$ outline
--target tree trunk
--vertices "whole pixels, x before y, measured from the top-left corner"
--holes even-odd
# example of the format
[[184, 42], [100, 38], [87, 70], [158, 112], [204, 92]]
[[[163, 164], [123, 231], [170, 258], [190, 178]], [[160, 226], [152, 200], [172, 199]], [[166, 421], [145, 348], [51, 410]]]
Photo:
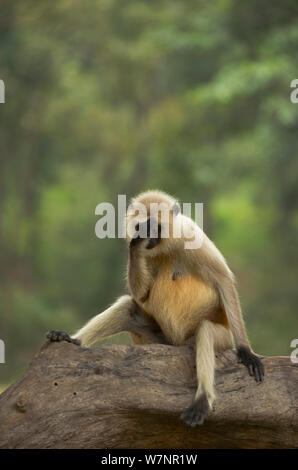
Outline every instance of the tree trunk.
[[180, 413], [192, 402], [197, 387], [193, 348], [158, 345], [133, 346], [129, 345], [106, 345], [92, 349], [83, 348], [64, 342], [60, 343], [46, 343], [32, 362], [26, 374], [0, 396], [0, 448], [136, 448], [152, 449], [179, 448], [183, 449], [220, 448], [298, 448], [298, 367], [292, 363], [288, 357], [268, 357], [263, 359], [266, 374], [264, 383], [257, 384], [243, 365], [237, 363], [235, 351], [228, 351], [219, 355], [217, 359], [216, 383], [217, 397], [214, 410], [203, 425], [197, 428], [188, 428], [179, 418]]

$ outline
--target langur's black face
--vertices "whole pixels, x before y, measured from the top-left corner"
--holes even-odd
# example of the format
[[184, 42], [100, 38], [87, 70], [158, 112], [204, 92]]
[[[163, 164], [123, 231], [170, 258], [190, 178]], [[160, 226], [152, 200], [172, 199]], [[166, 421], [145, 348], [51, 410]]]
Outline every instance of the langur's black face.
[[135, 246], [145, 240], [149, 240], [146, 245], [146, 249], [150, 250], [157, 246], [161, 241], [161, 225], [155, 218], [151, 217], [146, 220], [146, 221], [136, 224], [135, 229], [135, 233], [130, 243], [130, 246]]

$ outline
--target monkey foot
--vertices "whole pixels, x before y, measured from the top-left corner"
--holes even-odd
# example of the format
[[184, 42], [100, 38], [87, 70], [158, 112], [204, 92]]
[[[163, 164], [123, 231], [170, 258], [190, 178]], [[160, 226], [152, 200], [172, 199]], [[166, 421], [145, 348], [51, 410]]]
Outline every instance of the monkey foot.
[[240, 346], [237, 351], [238, 358], [240, 363], [244, 364], [248, 369], [251, 376], [254, 376], [256, 381], [261, 383], [264, 379], [265, 372], [264, 367], [261, 361], [256, 355], [252, 353], [248, 347], [244, 346]]
[[81, 344], [80, 340], [71, 338], [67, 333], [62, 331], [53, 330], [49, 332], [48, 332], [46, 336], [51, 342], [55, 342], [66, 341], [74, 344], [79, 345]]
[[192, 403], [192, 405], [183, 412], [180, 417], [186, 424], [192, 427], [203, 424], [204, 420], [208, 415], [210, 411], [210, 407], [207, 398], [206, 394], [202, 394], [201, 396]]

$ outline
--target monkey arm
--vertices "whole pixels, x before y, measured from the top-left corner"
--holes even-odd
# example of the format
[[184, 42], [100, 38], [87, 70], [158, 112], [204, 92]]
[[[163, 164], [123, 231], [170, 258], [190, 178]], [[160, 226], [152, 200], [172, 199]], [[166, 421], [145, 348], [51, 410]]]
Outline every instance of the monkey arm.
[[144, 245], [144, 240], [147, 244], [147, 240], [145, 239], [139, 244], [130, 246], [129, 254], [128, 269], [128, 280], [130, 289], [134, 298], [139, 301], [144, 302], [148, 298], [153, 279], [150, 271], [148, 267], [147, 259], [142, 252], [142, 245]]
[[[262, 381], [264, 377], [264, 368], [262, 363], [258, 357], [252, 351], [247, 334], [242, 314], [241, 307], [233, 273], [230, 270], [223, 256], [207, 236], [204, 236], [204, 240], [201, 247], [193, 250], [183, 248], [184, 257], [188, 268], [191, 272], [195, 272], [216, 289], [220, 300], [224, 308], [227, 318], [234, 340], [240, 362], [247, 366], [249, 373], [255, 377], [256, 381]], [[180, 244], [180, 251], [182, 248], [181, 239]]]
[[95, 316], [72, 337], [63, 332], [52, 330], [47, 336], [50, 341], [60, 341], [65, 340], [86, 346], [90, 346], [101, 339], [122, 332], [131, 332], [148, 338], [148, 342], [159, 343], [166, 343], [165, 337], [154, 320], [147, 316], [143, 310], [138, 306], [132, 297], [128, 295], [124, 295], [118, 299], [115, 303], [103, 312]]
[[215, 286], [219, 292], [219, 296], [225, 311], [234, 340], [239, 360], [241, 362], [248, 368], [250, 375], [254, 376], [257, 382], [263, 381], [264, 377], [264, 367], [260, 359], [253, 352], [250, 345], [245, 326], [242, 314], [240, 302], [233, 275], [227, 267], [223, 266], [222, 269], [218, 269], [214, 280], [215, 282]]
[[245, 346], [250, 348], [250, 345], [245, 326], [242, 314], [240, 302], [234, 279], [227, 275], [223, 275], [219, 281], [217, 279], [216, 284], [220, 298], [227, 316], [228, 321], [232, 332], [235, 343], [237, 349], [241, 346]]

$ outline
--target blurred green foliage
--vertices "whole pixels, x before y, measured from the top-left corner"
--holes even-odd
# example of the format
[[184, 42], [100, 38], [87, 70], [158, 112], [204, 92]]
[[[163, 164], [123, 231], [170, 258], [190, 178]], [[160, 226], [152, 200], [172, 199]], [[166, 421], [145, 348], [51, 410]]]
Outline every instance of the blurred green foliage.
[[184, 202], [203, 202], [205, 230], [223, 252], [236, 275], [251, 341], [256, 351], [265, 354], [290, 354], [290, 340], [298, 336], [297, 308], [298, 162], [298, 106], [290, 102], [290, 82], [297, 77], [298, 5], [297, 0], [250, 0], [181, 1], [173, 0], [95, 0], [89, 3], [78, 0], [40, 1], [17, 0], [0, 2], [0, 77], [6, 84], [6, 103], [0, 106], [0, 336], [6, 343], [6, 365], [0, 365], [0, 381], [6, 383], [18, 377], [43, 342], [46, 330], [57, 328], [72, 332], [123, 292], [126, 252], [124, 240], [98, 240], [94, 235], [96, 205], [103, 201], [116, 203], [118, 194], [132, 195], [147, 188], [159, 188], [174, 194]]

